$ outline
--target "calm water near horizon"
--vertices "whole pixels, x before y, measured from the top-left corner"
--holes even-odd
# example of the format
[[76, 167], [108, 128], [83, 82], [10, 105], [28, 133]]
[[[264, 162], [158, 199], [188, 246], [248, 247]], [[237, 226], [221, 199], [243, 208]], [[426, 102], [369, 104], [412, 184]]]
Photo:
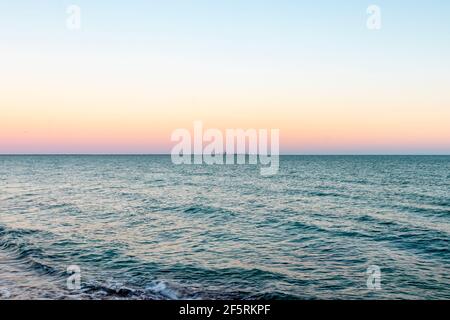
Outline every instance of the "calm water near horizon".
[[[263, 178], [255, 165], [173, 165], [169, 156], [131, 156], [0, 156], [0, 298], [25, 299], [31, 298], [70, 299], [231, 299], [450, 299], [450, 156], [281, 156], [278, 175]], [[81, 290], [67, 290], [67, 268], [72, 264], [81, 268]], [[373, 264], [381, 268], [381, 290], [368, 290], [366, 269]]]

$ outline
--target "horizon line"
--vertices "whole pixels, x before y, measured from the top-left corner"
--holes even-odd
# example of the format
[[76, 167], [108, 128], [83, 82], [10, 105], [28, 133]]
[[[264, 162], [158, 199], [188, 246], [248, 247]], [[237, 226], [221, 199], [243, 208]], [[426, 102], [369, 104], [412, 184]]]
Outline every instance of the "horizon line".
[[[0, 153], [0, 156], [171, 156], [171, 153]], [[402, 154], [392, 153], [280, 153], [279, 156], [450, 156], [450, 153], [424, 154], [426, 153], [406, 153]], [[243, 155], [247, 156], [252, 155], [258, 156], [262, 154], [249, 154], [235, 153], [233, 154], [217, 154], [211, 156]], [[205, 154], [191, 154], [193, 153], [185, 155], [196, 156], [201, 156]], [[273, 154], [268, 153], [263, 155], [272, 156]]]

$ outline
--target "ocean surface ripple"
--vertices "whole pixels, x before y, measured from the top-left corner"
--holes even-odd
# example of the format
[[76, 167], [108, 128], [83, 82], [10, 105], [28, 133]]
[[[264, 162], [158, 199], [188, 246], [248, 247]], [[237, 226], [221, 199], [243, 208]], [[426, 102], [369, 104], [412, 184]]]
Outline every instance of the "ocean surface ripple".
[[[279, 174], [264, 178], [254, 165], [173, 165], [169, 156], [0, 156], [0, 299], [339, 299], [450, 299], [450, 156], [281, 156]], [[367, 286], [367, 268], [373, 264], [381, 268], [381, 290], [370, 290]], [[69, 290], [66, 283], [70, 264], [81, 268], [81, 290]]]

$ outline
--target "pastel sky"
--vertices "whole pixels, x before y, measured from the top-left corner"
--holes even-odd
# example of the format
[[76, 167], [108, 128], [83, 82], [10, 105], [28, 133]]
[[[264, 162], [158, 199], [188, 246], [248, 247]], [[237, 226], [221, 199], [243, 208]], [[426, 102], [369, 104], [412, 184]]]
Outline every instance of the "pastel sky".
[[[0, 0], [0, 153], [167, 153], [174, 144], [170, 139], [171, 132], [178, 128], [192, 128], [193, 120], [201, 120], [208, 128], [280, 128], [281, 153], [325, 154], [450, 154], [450, 1], [318, 0], [314, 1], [286, 0], [202, 0], [114, 1]], [[81, 9], [81, 30], [73, 31], [66, 28], [66, 7], [76, 3]], [[375, 3], [381, 8], [382, 30], [368, 30], [366, 7]]]

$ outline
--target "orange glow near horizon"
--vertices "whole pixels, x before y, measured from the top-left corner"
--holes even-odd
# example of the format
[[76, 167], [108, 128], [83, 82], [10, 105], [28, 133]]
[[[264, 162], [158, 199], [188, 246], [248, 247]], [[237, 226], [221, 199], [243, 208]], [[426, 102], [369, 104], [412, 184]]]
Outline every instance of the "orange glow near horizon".
[[[280, 129], [280, 152], [286, 153], [409, 153], [450, 154], [450, 63], [448, 42], [441, 39], [449, 34], [446, 29], [433, 28], [433, 34], [415, 34], [411, 39], [403, 36], [404, 29], [394, 26], [372, 33], [357, 21], [344, 21], [350, 25], [341, 28], [323, 27], [323, 21], [313, 29], [294, 28], [300, 20], [296, 16], [289, 28], [282, 20], [273, 33], [267, 32], [266, 20], [240, 21], [241, 26], [230, 33], [209, 33], [207, 26], [214, 25], [215, 21], [204, 20], [205, 27], [196, 29], [192, 21], [186, 21], [187, 26], [174, 27], [165, 33], [158, 28], [160, 21], [144, 18], [133, 32], [105, 31], [116, 26], [92, 23], [80, 32], [67, 31], [64, 24], [50, 27], [21, 20], [23, 30], [0, 29], [6, 41], [0, 42], [0, 153], [168, 153], [173, 145], [169, 137], [176, 128], [192, 129], [193, 121], [201, 120], [206, 128]], [[258, 25], [246, 37], [240, 34], [254, 24]], [[228, 30], [230, 19], [220, 21], [224, 30]], [[134, 21], [117, 21], [124, 29]], [[86, 12], [95, 9], [95, 5], [86, 3]], [[5, 20], [4, 24], [16, 24], [15, 20]], [[184, 28], [191, 26], [190, 33], [184, 34]], [[424, 45], [417, 45], [418, 37]]]

